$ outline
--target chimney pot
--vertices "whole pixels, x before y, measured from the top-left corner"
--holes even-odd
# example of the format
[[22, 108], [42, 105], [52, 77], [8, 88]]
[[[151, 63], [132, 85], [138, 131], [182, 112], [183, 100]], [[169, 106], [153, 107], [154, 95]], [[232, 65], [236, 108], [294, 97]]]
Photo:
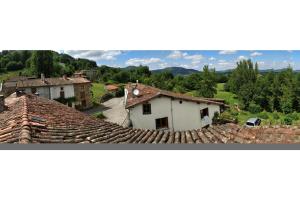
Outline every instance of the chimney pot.
[[44, 83], [45, 81], [45, 76], [42, 72], [41, 74], [41, 79]]
[[5, 100], [4, 95], [0, 95], [0, 113], [4, 111], [5, 107]]

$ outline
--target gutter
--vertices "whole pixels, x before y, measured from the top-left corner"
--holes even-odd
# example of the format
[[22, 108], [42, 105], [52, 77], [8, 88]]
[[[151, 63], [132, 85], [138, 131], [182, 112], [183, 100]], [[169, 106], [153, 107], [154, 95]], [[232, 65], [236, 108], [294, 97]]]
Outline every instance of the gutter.
[[171, 117], [172, 129], [173, 133], [174, 131], [174, 126], [173, 113], [173, 102], [172, 104], [173, 100], [174, 99], [170, 98], [171, 104]]

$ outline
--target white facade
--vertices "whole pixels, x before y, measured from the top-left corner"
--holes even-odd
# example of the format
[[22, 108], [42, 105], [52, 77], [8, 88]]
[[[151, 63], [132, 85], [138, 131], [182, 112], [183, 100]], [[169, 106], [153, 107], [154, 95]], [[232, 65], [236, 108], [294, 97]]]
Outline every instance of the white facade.
[[68, 98], [75, 97], [74, 88], [74, 86], [72, 85], [62, 85], [60, 86], [51, 86], [50, 89], [50, 93], [51, 99], [55, 99], [60, 98], [60, 93], [62, 90], [60, 89], [63, 89], [65, 98]]
[[[129, 109], [129, 116], [131, 121], [134, 128], [147, 129], [156, 129], [156, 119], [168, 117], [168, 126], [170, 130], [175, 131], [179, 131], [197, 129], [201, 128], [212, 123], [212, 119], [215, 112], [220, 113], [220, 106], [216, 104], [212, 104], [200, 103], [189, 101], [171, 98], [162, 96], [163, 97], [157, 97], [148, 101], [147, 103], [151, 104], [151, 114], [143, 114], [143, 105], [142, 103], [130, 108]], [[201, 119], [200, 109], [201, 110], [206, 108], [208, 108], [208, 117]], [[128, 97], [125, 95], [125, 99]]]
[[[36, 88], [36, 92], [40, 95], [38, 96], [44, 97], [50, 99], [56, 99], [60, 98], [60, 92], [63, 91], [64, 91], [64, 94], [65, 98], [70, 98], [75, 97], [74, 88], [74, 86], [72, 85], [60, 85], [62, 86], [58, 86], [40, 87], [34, 87], [35, 90]], [[32, 90], [33, 88], [25, 88], [25, 93], [29, 93], [28, 94], [32, 93]]]

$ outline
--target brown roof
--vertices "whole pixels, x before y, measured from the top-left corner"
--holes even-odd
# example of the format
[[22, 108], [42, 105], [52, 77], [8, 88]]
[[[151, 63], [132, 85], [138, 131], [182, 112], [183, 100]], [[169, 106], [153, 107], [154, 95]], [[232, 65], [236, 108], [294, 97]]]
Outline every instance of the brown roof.
[[108, 91], [113, 91], [118, 90], [118, 86], [114, 85], [107, 85], [105, 86]]
[[[126, 108], [130, 108], [131, 107], [150, 100], [156, 97], [161, 96], [165, 96], [173, 98], [196, 102], [200, 103], [213, 104], [222, 105], [227, 106], [224, 104], [224, 100], [218, 99], [208, 98], [204, 98], [194, 97], [187, 95], [168, 91], [159, 89], [157, 88], [142, 84], [138, 83], [139, 84], [127, 84], [125, 88], [128, 90], [128, 95], [126, 104]], [[133, 91], [134, 87], [138, 89], [140, 93], [137, 97], [133, 95]]]
[[40, 79], [30, 79], [22, 81], [18, 81], [17, 83], [17, 87], [19, 88], [36, 87], [52, 86], [59, 85], [67, 85], [85, 83], [90, 83], [90, 81], [82, 77], [78, 77], [66, 78], [58, 77], [60, 78], [45, 78], [45, 82]]
[[5, 99], [7, 108], [4, 112], [0, 113], [0, 143], [150, 143], [155, 144], [159, 143], [163, 144], [192, 143], [293, 143], [300, 143], [300, 131], [299, 127], [285, 127], [267, 128], [263, 127], [251, 129], [243, 128], [234, 124], [219, 125], [201, 129], [177, 132], [157, 130], [146, 130], [140, 129], [124, 128], [116, 124], [110, 123], [90, 116], [52, 100], [32, 95], [26, 95], [19, 97], [13, 95]]

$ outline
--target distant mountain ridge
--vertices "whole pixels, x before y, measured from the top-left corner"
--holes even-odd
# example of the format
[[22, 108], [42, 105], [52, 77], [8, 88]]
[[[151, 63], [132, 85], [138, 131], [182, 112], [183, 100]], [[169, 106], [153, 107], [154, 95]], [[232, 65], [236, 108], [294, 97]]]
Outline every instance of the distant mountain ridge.
[[197, 73], [200, 71], [193, 69], [189, 69], [181, 67], [168, 67], [163, 69], [153, 70], [150, 72], [155, 73], [160, 73], [168, 71], [172, 73], [174, 76], [179, 75], [188, 75], [193, 73]]

